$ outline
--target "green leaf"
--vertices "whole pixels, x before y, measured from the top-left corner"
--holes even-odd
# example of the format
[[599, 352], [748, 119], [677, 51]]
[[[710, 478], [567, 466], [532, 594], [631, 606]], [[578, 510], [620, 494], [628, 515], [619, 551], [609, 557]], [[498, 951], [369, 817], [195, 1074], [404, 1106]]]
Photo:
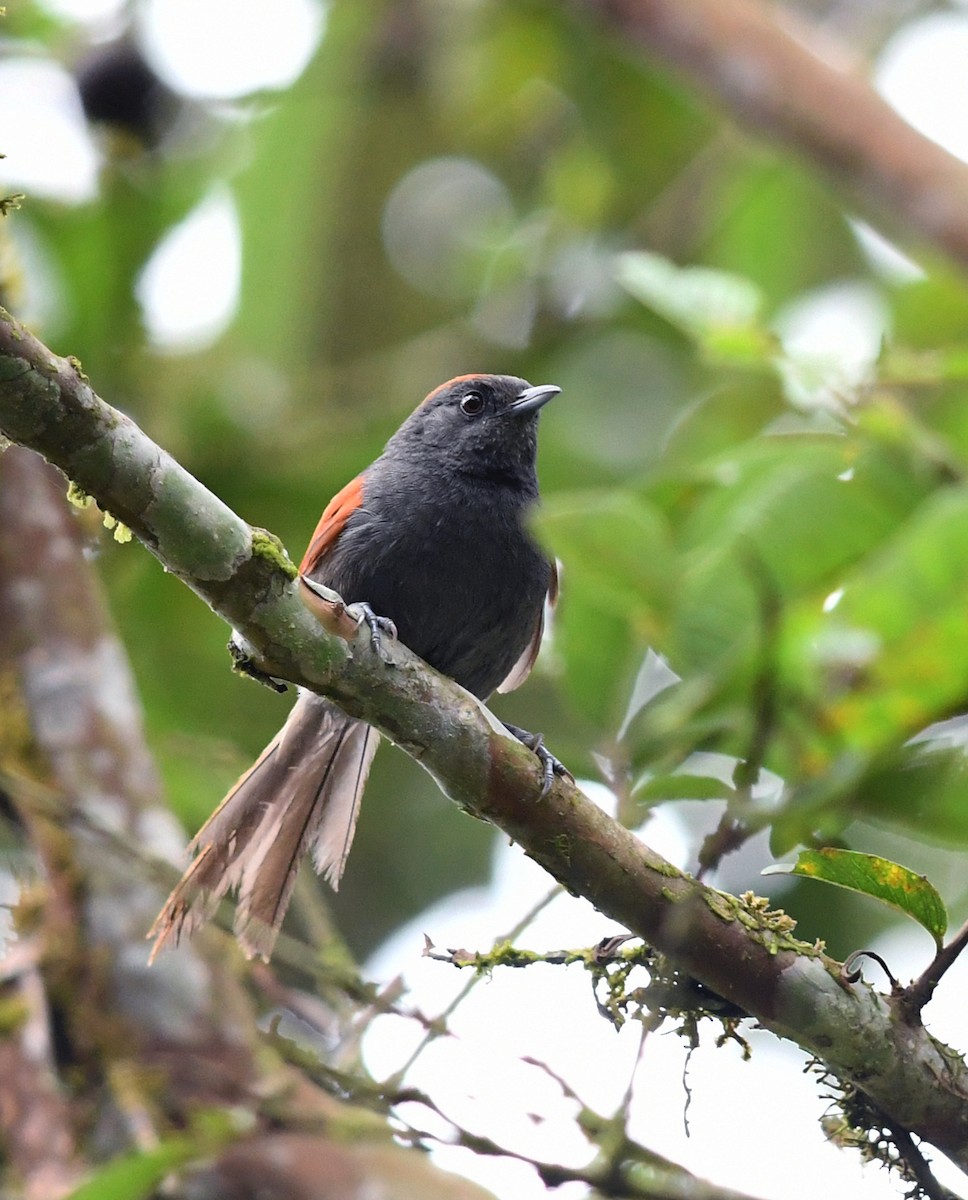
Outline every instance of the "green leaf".
[[968, 843], [968, 759], [963, 748], [926, 741], [915, 745], [907, 745], [898, 753], [879, 760], [876, 769], [869, 773], [853, 793], [852, 808], [854, 812], [866, 812], [877, 823], [888, 823], [920, 838], [928, 837], [938, 842], [963, 849]]
[[[831, 591], [840, 581], [837, 573], [881, 543], [924, 494], [924, 486], [899, 455], [887, 447], [862, 445], [847, 437], [788, 436], [756, 439], [708, 462], [705, 472], [711, 483], [683, 525], [682, 586], [675, 613], [675, 637], [667, 652], [676, 670], [715, 667], [721, 658], [734, 663], [761, 632], [764, 589], [785, 603], [828, 582]], [[812, 598], [812, 612], [819, 612], [819, 602]]]
[[118, 1157], [105, 1164], [68, 1196], [67, 1200], [140, 1200], [154, 1193], [161, 1181], [173, 1170], [195, 1159], [212, 1154], [241, 1133], [250, 1120], [244, 1114], [219, 1110], [209, 1110], [197, 1113], [192, 1128], [188, 1133], [167, 1139], [150, 1149]]
[[764, 428], [787, 411], [778, 380], [770, 375], [744, 372], [735, 376], [727, 374], [711, 391], [690, 398], [688, 403], [681, 405], [675, 423], [668, 432], [663, 447], [662, 459], [664, 467], [670, 474], [677, 473], [690, 464], [700, 464], [735, 448], [737, 444], [757, 438]]
[[709, 211], [717, 214], [704, 239], [703, 256], [706, 262], [725, 271], [740, 271], [762, 291], [771, 304], [785, 301], [810, 288], [856, 274], [865, 275], [869, 270], [839, 206], [829, 190], [800, 165], [775, 159], [741, 155], [720, 171], [712, 172], [707, 184]]
[[963, 699], [968, 681], [968, 641], [964, 634], [965, 597], [968, 592], [968, 487], [949, 488], [927, 499], [889, 541], [840, 580], [841, 597], [824, 613], [815, 605], [791, 618], [786, 653], [787, 673], [797, 688], [823, 709], [823, 719], [814, 723], [826, 731], [829, 753], [837, 747], [870, 754], [886, 750], [943, 716]]
[[597, 492], [562, 493], [547, 500], [537, 518], [538, 528], [561, 557], [567, 571], [576, 573], [582, 586], [594, 590], [603, 607], [636, 621], [647, 621], [655, 606], [655, 598], [667, 592], [672, 566], [672, 558], [668, 532], [663, 515], [646, 500], [629, 491], [603, 491]]
[[901, 345], [886, 351], [881, 364], [880, 377], [886, 384], [897, 383], [904, 385], [932, 385], [944, 382], [964, 382], [968, 377], [968, 348], [958, 346], [917, 351]]
[[[333, 336], [334, 306], [346, 303], [344, 267], [338, 255], [353, 245], [350, 222], [371, 217], [361, 204], [341, 213], [341, 192], [349, 194], [363, 173], [347, 168], [347, 149], [362, 135], [375, 100], [366, 84], [366, 69], [360, 61], [361, 50], [376, 27], [377, 14], [367, 6], [337, 5], [327, 20], [326, 38], [298, 81], [289, 90], [286, 103], [266, 105], [253, 125], [253, 137], [234, 186], [244, 245], [244, 279], [235, 329], [241, 347], [256, 345], [262, 358], [286, 365], [288, 371], [311, 360], [321, 329]], [[377, 164], [366, 175], [371, 189], [385, 200], [382, 144]], [[382, 306], [388, 285], [384, 275], [371, 285], [374, 302]], [[354, 103], [348, 102], [350, 80], [359, 81]], [[345, 223], [340, 235], [333, 234], [342, 216]], [[385, 121], [387, 139], [395, 127]], [[370, 237], [376, 253], [380, 239]], [[321, 275], [319, 261], [327, 263]]]
[[817, 879], [849, 890], [868, 895], [906, 914], [921, 924], [931, 935], [940, 950], [948, 921], [947, 910], [939, 893], [924, 877], [899, 864], [875, 855], [833, 848], [805, 850], [799, 854], [796, 864], [780, 864], [766, 869], [763, 874], [788, 874]]
[[776, 336], [758, 324], [717, 326], [710, 329], [701, 337], [700, 342], [706, 361], [712, 364], [740, 367], [755, 367], [771, 364], [778, 350]]
[[705, 775], [675, 772], [651, 777], [643, 783], [636, 785], [634, 795], [635, 801], [710, 800], [722, 800], [735, 795], [734, 789], [720, 779], [710, 775]]
[[139, 1200], [150, 1195], [167, 1174], [188, 1161], [197, 1154], [197, 1148], [186, 1139], [176, 1138], [146, 1151], [117, 1158], [109, 1162], [70, 1195], [68, 1200]]
[[899, 344], [914, 348], [935, 350], [946, 343], [956, 343], [968, 340], [968, 287], [962, 274], [942, 262], [935, 262], [929, 275], [892, 290], [889, 294], [892, 306], [895, 339]]
[[661, 642], [669, 590], [675, 571], [668, 530], [662, 513], [631, 491], [567, 493], [549, 499], [536, 520], [538, 529], [562, 560], [564, 581], [561, 606], [555, 622], [555, 647], [563, 661], [565, 682], [585, 714], [592, 718], [602, 731], [612, 733], [620, 725], [635, 670], [647, 645]]
[[762, 304], [761, 294], [752, 282], [738, 275], [703, 267], [680, 268], [661, 256], [636, 250], [617, 256], [616, 278], [631, 294], [701, 345], [712, 358], [741, 365], [770, 362], [777, 350], [776, 339], [759, 321]]

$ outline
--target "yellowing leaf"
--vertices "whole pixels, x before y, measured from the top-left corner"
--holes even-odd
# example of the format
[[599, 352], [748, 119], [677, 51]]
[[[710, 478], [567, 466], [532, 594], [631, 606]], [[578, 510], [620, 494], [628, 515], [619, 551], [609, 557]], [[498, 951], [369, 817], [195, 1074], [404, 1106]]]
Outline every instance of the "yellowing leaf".
[[816, 879], [870, 896], [899, 910], [919, 922], [932, 936], [940, 950], [947, 926], [948, 914], [941, 896], [926, 878], [897, 863], [875, 855], [834, 848], [825, 848], [818, 850], [805, 850], [799, 854], [796, 864], [781, 864], [768, 868], [763, 874], [789, 874]]

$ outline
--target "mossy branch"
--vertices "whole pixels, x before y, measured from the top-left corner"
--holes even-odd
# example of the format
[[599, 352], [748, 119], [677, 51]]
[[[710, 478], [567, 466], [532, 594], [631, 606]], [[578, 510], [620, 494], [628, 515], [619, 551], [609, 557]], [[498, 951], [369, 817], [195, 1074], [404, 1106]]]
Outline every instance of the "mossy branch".
[[560, 778], [542, 799], [538, 761], [478, 701], [396, 643], [389, 646], [388, 663], [371, 651], [366, 633], [351, 641], [325, 631], [302, 603], [290, 564], [275, 541], [248, 526], [124, 416], [97, 397], [73, 361], [57, 357], [17, 321], [0, 310], [0, 432], [43, 455], [129, 528], [167, 568], [195, 591], [250, 643], [263, 669], [335, 699], [350, 714], [369, 721], [423, 765], [458, 805], [500, 827], [569, 890], [590, 900], [601, 912], [675, 960], [680, 969], [775, 1033], [790, 1038], [866, 1093], [894, 1125], [915, 1132], [968, 1168], [968, 1072], [961, 1057], [935, 1042], [918, 1024], [901, 1019], [894, 1002], [864, 983], [847, 983], [838, 964], [791, 935], [789, 918], [779, 919], [761, 900], [726, 896], [680, 872], [590, 802], [572, 782]]

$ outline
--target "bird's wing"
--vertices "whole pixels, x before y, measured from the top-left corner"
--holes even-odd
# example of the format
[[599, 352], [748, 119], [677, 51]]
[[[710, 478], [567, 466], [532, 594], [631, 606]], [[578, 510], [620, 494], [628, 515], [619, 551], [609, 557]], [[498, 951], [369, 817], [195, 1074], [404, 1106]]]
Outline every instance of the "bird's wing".
[[497, 692], [503, 694], [515, 690], [527, 679], [539, 653], [546, 621], [546, 613], [552, 613], [557, 603], [559, 595], [559, 573], [557, 561], [552, 561], [549, 584], [545, 602], [540, 611], [531, 637], [523, 652], [505, 679], [498, 687]]
[[365, 475], [361, 474], [351, 481], [336, 494], [326, 507], [319, 521], [305, 553], [299, 568], [301, 574], [311, 575], [325, 556], [332, 548], [350, 517], [362, 505]]

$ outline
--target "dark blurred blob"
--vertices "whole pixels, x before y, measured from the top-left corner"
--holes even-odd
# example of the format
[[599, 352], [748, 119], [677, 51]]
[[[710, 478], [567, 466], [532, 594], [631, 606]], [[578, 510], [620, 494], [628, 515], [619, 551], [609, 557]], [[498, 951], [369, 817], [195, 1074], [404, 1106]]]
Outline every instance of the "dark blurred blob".
[[179, 101], [173, 92], [159, 79], [134, 43], [128, 37], [94, 48], [78, 64], [75, 73], [83, 109], [90, 124], [108, 126], [132, 135], [147, 148], [154, 148], [171, 126], [178, 111]]
[[[0, 788], [0, 826], [8, 826], [19, 831], [22, 827], [22, 822], [18, 811], [7, 792]], [[0, 829], [0, 846], [6, 839], [7, 830]]]

